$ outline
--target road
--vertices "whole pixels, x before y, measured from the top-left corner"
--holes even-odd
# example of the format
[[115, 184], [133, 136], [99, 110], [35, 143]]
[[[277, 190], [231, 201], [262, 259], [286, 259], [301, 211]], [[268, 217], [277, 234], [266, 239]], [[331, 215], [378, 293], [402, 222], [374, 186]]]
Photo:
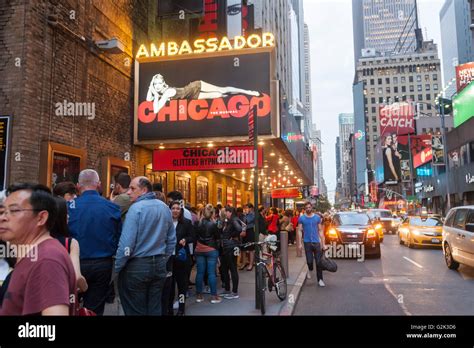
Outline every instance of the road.
[[474, 315], [474, 269], [461, 265], [458, 271], [452, 271], [446, 267], [441, 249], [410, 249], [399, 244], [397, 235], [386, 235], [382, 244], [382, 257], [378, 259], [367, 259], [361, 263], [354, 259], [336, 259], [339, 270], [335, 273], [324, 272], [324, 280], [327, 286], [323, 288], [317, 286], [314, 271], [311, 279], [307, 279], [295, 308], [294, 315]]

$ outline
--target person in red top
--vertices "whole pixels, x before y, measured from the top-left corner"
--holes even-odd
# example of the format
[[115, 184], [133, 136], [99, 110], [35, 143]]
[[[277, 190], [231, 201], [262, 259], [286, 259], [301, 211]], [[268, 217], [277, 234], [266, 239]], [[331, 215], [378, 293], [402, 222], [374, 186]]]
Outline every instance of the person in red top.
[[266, 218], [266, 220], [268, 224], [267, 231], [272, 234], [278, 234], [279, 231], [278, 226], [279, 217], [277, 209], [274, 206], [271, 210], [272, 214], [268, 215]]
[[54, 226], [57, 215], [57, 208], [56, 203], [48, 188], [42, 185], [30, 184], [19, 184], [8, 187], [8, 196], [5, 202], [4, 208], [0, 213], [0, 239], [11, 243], [11, 248], [17, 248], [17, 262], [12, 274], [0, 311], [0, 315], [75, 315], [77, 307], [76, 282], [76, 277], [73, 265], [67, 251], [57, 240], [52, 238], [49, 231]]

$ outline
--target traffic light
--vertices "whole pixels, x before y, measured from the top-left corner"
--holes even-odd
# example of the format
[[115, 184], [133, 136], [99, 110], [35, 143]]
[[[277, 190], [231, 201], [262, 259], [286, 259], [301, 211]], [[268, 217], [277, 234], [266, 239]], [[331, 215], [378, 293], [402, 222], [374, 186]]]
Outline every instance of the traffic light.
[[441, 107], [445, 108], [444, 109], [444, 114], [450, 114], [452, 111], [452, 100], [445, 98], [440, 98], [437, 100], [437, 104], [439, 105], [441, 112]]

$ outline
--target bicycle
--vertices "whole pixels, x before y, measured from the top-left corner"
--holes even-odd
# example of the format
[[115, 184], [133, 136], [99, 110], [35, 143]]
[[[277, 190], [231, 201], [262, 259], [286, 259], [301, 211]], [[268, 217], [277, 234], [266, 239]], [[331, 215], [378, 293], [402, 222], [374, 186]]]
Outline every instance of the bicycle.
[[[277, 238], [274, 234], [266, 237], [263, 242], [252, 242], [244, 244], [242, 247], [254, 246], [258, 246], [259, 254], [255, 254], [256, 262], [256, 267], [257, 273], [256, 286], [259, 293], [261, 315], [264, 315], [266, 311], [265, 300], [265, 293], [268, 287], [269, 293], [275, 288], [276, 296], [282, 301], [286, 299], [287, 295], [287, 281], [285, 272], [281, 264], [276, 244], [277, 244]], [[268, 245], [270, 252], [264, 252], [260, 246]]]

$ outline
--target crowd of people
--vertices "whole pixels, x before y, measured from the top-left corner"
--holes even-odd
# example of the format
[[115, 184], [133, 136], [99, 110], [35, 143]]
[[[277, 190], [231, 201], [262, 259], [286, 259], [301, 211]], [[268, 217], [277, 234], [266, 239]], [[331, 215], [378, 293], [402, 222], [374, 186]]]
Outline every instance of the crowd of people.
[[[298, 247], [305, 250], [309, 269], [313, 271], [313, 259], [321, 257], [321, 242], [317, 229], [322, 217], [314, 219], [310, 202], [305, 212], [260, 207], [256, 209], [250, 202], [242, 207], [202, 204], [192, 207], [184, 203], [182, 194], [176, 190], [164, 195], [161, 184], [153, 184], [144, 176], [132, 178], [126, 173], [116, 174], [113, 191], [107, 199], [100, 195], [101, 183], [96, 171], [87, 168], [80, 173], [78, 183], [64, 182], [57, 184], [52, 193], [49, 188], [38, 184], [11, 185], [0, 205], [0, 241], [9, 245], [29, 245], [28, 253], [3, 260], [8, 270], [0, 290], [0, 315], [77, 315], [80, 308], [86, 308], [97, 315], [103, 315], [106, 303], [113, 303], [117, 290], [125, 315], [184, 315], [190, 287], [195, 286], [196, 302], [203, 302], [207, 293], [212, 304], [239, 298], [239, 271], [253, 271], [255, 252], [251, 246], [241, 250], [243, 244], [255, 241], [255, 221], [258, 221], [259, 239], [268, 234], [276, 234], [279, 241], [281, 231], [287, 232], [290, 246], [299, 242]], [[318, 280], [323, 287], [322, 273], [318, 272]], [[301, 232], [303, 237], [297, 238], [297, 231]]]

